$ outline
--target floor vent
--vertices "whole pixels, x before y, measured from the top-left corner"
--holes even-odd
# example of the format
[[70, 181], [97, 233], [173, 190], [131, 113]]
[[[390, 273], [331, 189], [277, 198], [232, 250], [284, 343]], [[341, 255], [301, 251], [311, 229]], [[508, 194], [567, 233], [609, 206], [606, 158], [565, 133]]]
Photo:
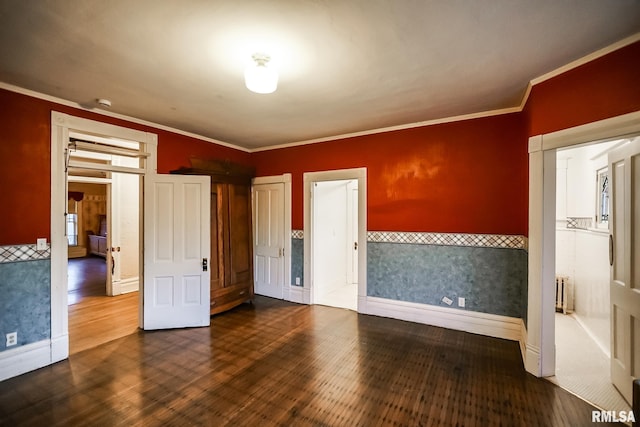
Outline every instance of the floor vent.
[[565, 276], [556, 276], [556, 289], [555, 293], [556, 297], [556, 312], [561, 312], [565, 314], [573, 313], [573, 286], [569, 279], [569, 277]]

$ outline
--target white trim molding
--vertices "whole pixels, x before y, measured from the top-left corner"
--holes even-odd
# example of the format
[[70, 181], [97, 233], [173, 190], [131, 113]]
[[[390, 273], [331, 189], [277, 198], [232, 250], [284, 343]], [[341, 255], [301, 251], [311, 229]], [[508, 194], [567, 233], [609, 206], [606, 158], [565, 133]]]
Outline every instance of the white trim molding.
[[556, 174], [556, 149], [582, 144], [618, 139], [640, 134], [640, 111], [626, 114], [547, 134], [534, 136], [529, 139], [529, 240], [528, 263], [528, 306], [525, 368], [532, 374], [538, 376], [550, 376], [555, 374], [555, 318], [554, 314], [555, 278], [555, 237], [556, 221], [555, 214], [556, 192], [555, 184]]
[[367, 309], [366, 314], [397, 319], [462, 331], [488, 336], [516, 341], [521, 341], [522, 319], [471, 311], [461, 310], [451, 308], [434, 306], [426, 304], [407, 302], [374, 297], [367, 297], [366, 305]]
[[[157, 174], [157, 154], [158, 138], [156, 134], [123, 127], [97, 121], [74, 116], [56, 111], [51, 111], [51, 205], [50, 209], [51, 231], [51, 332], [49, 364], [66, 359], [69, 351], [67, 291], [67, 240], [65, 236], [65, 220], [64, 215], [67, 198], [67, 186], [65, 170], [65, 149], [71, 131], [97, 136], [112, 137], [125, 140], [136, 141], [144, 144], [144, 152], [150, 153], [145, 162], [144, 172], [150, 174]], [[140, 319], [142, 321], [142, 304], [139, 303]]]
[[317, 172], [303, 172], [303, 233], [305, 237], [303, 245], [303, 279], [304, 289], [309, 291], [309, 303], [314, 303], [313, 268], [313, 232], [312, 213], [313, 208], [312, 193], [312, 184], [316, 182], [343, 180], [358, 180], [358, 186], [358, 291], [358, 312], [365, 313], [366, 309], [367, 279], [367, 168], [354, 168], [350, 169], [333, 170]]
[[140, 278], [138, 276], [129, 278], [118, 281], [114, 281], [112, 285], [113, 287], [113, 294], [116, 295], [124, 294], [132, 292], [139, 291]]
[[18, 347], [17, 348], [0, 352], [0, 381], [2, 381], [46, 366], [52, 363], [52, 351], [51, 342], [49, 339], [37, 342]]

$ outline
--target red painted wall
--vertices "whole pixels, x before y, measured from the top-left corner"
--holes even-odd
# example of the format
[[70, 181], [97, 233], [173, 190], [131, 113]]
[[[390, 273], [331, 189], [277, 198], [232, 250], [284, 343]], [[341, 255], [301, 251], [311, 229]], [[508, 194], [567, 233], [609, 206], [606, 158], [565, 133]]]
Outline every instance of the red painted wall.
[[534, 86], [524, 110], [528, 123], [528, 135], [532, 136], [556, 131], [640, 110], [640, 41], [630, 45]]
[[10, 245], [35, 243], [37, 237], [50, 237], [50, 137], [51, 111], [57, 111], [77, 116], [158, 134], [158, 172], [166, 173], [181, 166], [189, 166], [189, 156], [195, 156], [211, 159], [227, 159], [247, 165], [251, 164], [250, 154], [197, 139], [73, 108], [4, 90], [0, 90], [0, 172], [0, 195], [2, 206], [0, 210], [0, 245]]
[[259, 177], [290, 172], [293, 176], [293, 228], [302, 229], [302, 176], [303, 172], [358, 167], [368, 167], [368, 230], [527, 234], [527, 137], [550, 132], [640, 110], [640, 41], [535, 86], [522, 113], [445, 124], [250, 154], [184, 136], [9, 92], [0, 89], [0, 184], [0, 245], [33, 243], [37, 237], [49, 237], [50, 177], [50, 112], [55, 110], [95, 120], [156, 133], [159, 137], [158, 168], [161, 173], [189, 164], [189, 156], [226, 159], [245, 164], [255, 163]]
[[368, 176], [368, 230], [448, 232], [510, 234], [526, 234], [527, 192], [527, 158], [525, 126], [520, 114], [504, 115], [358, 137], [349, 139], [261, 152], [253, 154], [258, 176], [292, 173], [292, 225], [295, 230], [303, 227], [303, 172], [361, 167], [366, 167]]

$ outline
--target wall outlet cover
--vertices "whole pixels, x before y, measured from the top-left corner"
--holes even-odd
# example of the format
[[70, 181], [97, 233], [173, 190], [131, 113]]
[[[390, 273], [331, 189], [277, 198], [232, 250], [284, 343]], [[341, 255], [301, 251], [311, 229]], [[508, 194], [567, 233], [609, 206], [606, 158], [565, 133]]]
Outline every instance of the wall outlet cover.
[[458, 306], [462, 308], [464, 308], [466, 302], [464, 297], [458, 297]]
[[449, 298], [445, 296], [445, 297], [442, 298], [442, 300], [445, 304], [450, 305], [453, 303], [453, 302], [454, 301]]
[[47, 248], [47, 239], [45, 238], [38, 238], [36, 244], [36, 250], [41, 251], [46, 250]]
[[12, 346], [17, 344], [17, 332], [6, 333], [6, 347]]
[[295, 279], [295, 283], [296, 285], [300, 285], [301, 284], [300, 277], [296, 277]]

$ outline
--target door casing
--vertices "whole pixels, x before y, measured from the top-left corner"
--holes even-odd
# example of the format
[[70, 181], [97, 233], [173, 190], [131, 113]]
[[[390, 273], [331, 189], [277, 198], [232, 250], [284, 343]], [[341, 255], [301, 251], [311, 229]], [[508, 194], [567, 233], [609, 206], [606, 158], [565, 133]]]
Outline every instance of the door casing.
[[[82, 118], [58, 112], [52, 110], [51, 121], [51, 237], [50, 245], [51, 253], [51, 340], [48, 365], [68, 358], [69, 352], [67, 290], [67, 248], [64, 216], [66, 199], [67, 185], [65, 174], [65, 145], [68, 140], [70, 131], [100, 136], [136, 141], [144, 145], [144, 150], [149, 154], [146, 160], [144, 175], [150, 173], [157, 174], [157, 152], [158, 138], [155, 134]], [[140, 234], [139, 255], [140, 263], [139, 270], [141, 275], [143, 270], [143, 240], [142, 215], [140, 215]], [[142, 303], [139, 307], [140, 313], [139, 318], [142, 323]], [[143, 198], [140, 197], [140, 213], [143, 209]], [[143, 291], [139, 294], [142, 301]]]
[[527, 326], [523, 331], [523, 356], [525, 368], [528, 372], [538, 377], [551, 376], [555, 374], [555, 321], [554, 317], [555, 281], [555, 220], [556, 190], [555, 186], [556, 172], [556, 150], [590, 142], [619, 139], [640, 133], [640, 111], [591, 123], [529, 138], [529, 199], [528, 270], [528, 289]]
[[311, 219], [313, 205], [311, 199], [313, 182], [345, 180], [357, 180], [358, 184], [358, 298], [357, 312], [367, 313], [367, 283], [366, 279], [367, 259], [367, 204], [366, 200], [367, 188], [367, 168], [354, 168], [319, 172], [308, 172], [303, 174], [304, 197], [303, 204], [304, 223], [303, 227], [304, 243], [304, 270], [303, 274], [304, 282], [302, 301], [297, 301], [307, 304], [312, 303], [313, 253], [313, 229]]

